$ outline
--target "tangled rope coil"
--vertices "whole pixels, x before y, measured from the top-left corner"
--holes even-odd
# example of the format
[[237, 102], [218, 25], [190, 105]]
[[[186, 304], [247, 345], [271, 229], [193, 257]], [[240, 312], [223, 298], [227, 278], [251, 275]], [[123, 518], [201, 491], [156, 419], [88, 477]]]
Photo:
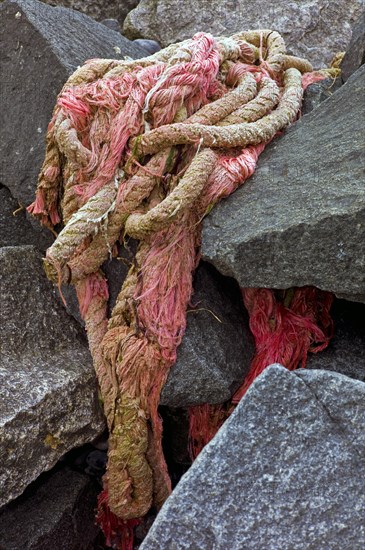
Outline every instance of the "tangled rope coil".
[[[129, 548], [135, 519], [144, 516], [153, 504], [159, 508], [170, 493], [171, 487], [161, 445], [162, 425], [157, 410], [161, 391], [185, 331], [187, 306], [192, 293], [192, 274], [198, 263], [202, 220], [219, 199], [229, 195], [254, 172], [259, 155], [274, 136], [295, 120], [300, 110], [303, 90], [306, 84], [324, 78], [305, 60], [286, 55], [283, 38], [275, 30], [246, 31], [228, 38], [214, 38], [208, 34], [198, 33], [191, 39], [171, 46], [147, 58], [135, 61], [91, 60], [73, 74], [61, 91], [48, 129], [46, 157], [39, 177], [36, 200], [28, 209], [50, 228], [62, 223], [63, 228], [46, 254], [45, 267], [48, 277], [55, 282], [75, 285], [103, 400], [110, 435], [108, 465], [100, 502], [99, 518], [110, 543]], [[115, 244], [126, 235], [139, 240], [138, 250], [111, 315], [107, 318], [108, 285], [100, 265], [115, 252]], [[321, 318], [313, 314], [310, 326], [305, 327], [307, 349], [313, 341], [328, 342], [328, 335], [319, 329], [313, 330]], [[325, 297], [322, 301], [317, 298], [327, 316], [331, 299]]]

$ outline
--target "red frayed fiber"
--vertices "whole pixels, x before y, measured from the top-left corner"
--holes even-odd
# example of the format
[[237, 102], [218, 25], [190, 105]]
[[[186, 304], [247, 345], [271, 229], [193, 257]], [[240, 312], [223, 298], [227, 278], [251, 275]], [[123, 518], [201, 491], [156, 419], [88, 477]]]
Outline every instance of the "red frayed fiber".
[[[98, 380], [109, 431], [108, 464], [99, 501], [97, 519], [104, 531], [108, 545], [126, 550], [133, 546], [133, 529], [152, 507], [159, 509], [172, 490], [162, 448], [162, 422], [158, 412], [160, 394], [186, 329], [186, 311], [192, 295], [192, 276], [199, 261], [202, 221], [219, 200], [230, 195], [253, 174], [260, 155], [269, 142], [295, 120], [300, 112], [303, 90], [309, 83], [336, 73], [335, 69], [315, 73], [306, 60], [287, 55], [282, 37], [274, 30], [242, 32], [226, 39], [199, 32], [193, 38], [171, 46], [149, 57], [134, 61], [92, 59], [70, 76], [59, 95], [47, 133], [46, 157], [39, 177], [36, 200], [28, 209], [50, 228], [60, 231], [47, 253], [44, 264], [47, 276], [59, 285], [66, 283], [75, 285]], [[316, 289], [297, 289], [281, 298], [277, 292], [265, 289], [243, 289], [257, 351], [250, 373], [233, 400], [237, 402], [254, 378], [274, 360], [292, 369], [304, 364], [309, 351], [318, 351], [327, 345], [331, 331], [329, 312], [331, 296]], [[138, 240], [138, 249], [110, 317], [108, 313], [108, 284], [101, 266], [109, 258], [117, 254], [117, 243], [123, 243], [127, 236]], [[214, 434], [232, 408], [232, 403], [216, 409], [205, 405], [193, 409], [191, 415], [191, 451], [194, 456]]]

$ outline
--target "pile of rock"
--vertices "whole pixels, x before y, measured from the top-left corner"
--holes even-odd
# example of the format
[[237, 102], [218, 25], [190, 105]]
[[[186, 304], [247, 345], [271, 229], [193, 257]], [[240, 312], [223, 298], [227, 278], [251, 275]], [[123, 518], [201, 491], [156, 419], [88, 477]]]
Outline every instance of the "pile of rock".
[[215, 36], [230, 35], [243, 29], [269, 28], [277, 30], [284, 38], [289, 50], [296, 54], [308, 59], [317, 67], [324, 66], [331, 62], [333, 55], [346, 49], [351, 36], [351, 27], [363, 11], [363, 0], [347, 0], [335, 3], [324, 0], [306, 0], [290, 2], [283, 0], [253, 0], [249, 1], [241, 0], [181, 0], [140, 0], [137, 7], [128, 14], [124, 22], [123, 33], [130, 38], [149, 38], [157, 41], [163, 46], [188, 38], [198, 31], [210, 32]]
[[[359, 20], [344, 60], [344, 82], [325, 81], [309, 87], [302, 110], [305, 115], [264, 151], [255, 174], [242, 189], [215, 208], [205, 221], [202, 248], [203, 260], [195, 276], [194, 304], [188, 312], [188, 328], [160, 400], [168, 428], [165, 443], [179, 474], [187, 469], [186, 442], [186, 408], [201, 403], [222, 403], [231, 397], [248, 371], [254, 349], [247, 316], [241, 302], [239, 286], [282, 288], [310, 285], [335, 293], [335, 336], [327, 350], [310, 358], [307, 371], [291, 373], [275, 364], [259, 377], [228, 421], [185, 474], [162, 509], [141, 548], [161, 548], [344, 548], [359, 549], [365, 546], [365, 481], [363, 476], [365, 437], [365, 338], [358, 320], [365, 312], [364, 255], [365, 230], [364, 151], [364, 19]], [[2, 100], [0, 155], [1, 359], [0, 454], [2, 465], [0, 500], [0, 549], [92, 548], [98, 534], [92, 520], [98, 486], [88, 475], [99, 468], [74, 469], [74, 462], [58, 462], [68, 451], [94, 441], [105, 429], [92, 363], [74, 297], [65, 292], [70, 316], [42, 271], [42, 254], [54, 239], [51, 233], [38, 227], [23, 210], [33, 200], [37, 176], [44, 154], [44, 137], [55, 99], [67, 77], [89, 57], [143, 57], [151, 52], [149, 42], [132, 42], [114, 30], [66, 7], [52, 7], [33, 0], [7, 0], [0, 5]], [[360, 1], [343, 2], [334, 18], [328, 3], [318, 2], [278, 3], [257, 21], [258, 3], [231, 2], [191, 3], [191, 9], [175, 0], [143, 0], [128, 16], [123, 30], [132, 38], [155, 39], [164, 45], [203, 29], [221, 35], [249, 26], [278, 27], [295, 52], [325, 62], [349, 41], [351, 24], [359, 12]], [[104, 266], [112, 285], [110, 308], [126, 274], [126, 264], [113, 259]], [[104, 2], [82, 3], [98, 19], [125, 17], [118, 12], [104, 11]], [[64, 5], [78, 8], [81, 3], [64, 1]], [[291, 27], [294, 15], [301, 23]]]

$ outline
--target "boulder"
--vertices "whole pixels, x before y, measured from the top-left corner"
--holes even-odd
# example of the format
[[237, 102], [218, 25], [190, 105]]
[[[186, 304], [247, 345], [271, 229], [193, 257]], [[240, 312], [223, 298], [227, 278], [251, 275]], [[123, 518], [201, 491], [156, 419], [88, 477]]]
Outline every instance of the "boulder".
[[334, 304], [331, 310], [331, 315], [334, 321], [334, 335], [327, 348], [322, 352], [315, 354], [310, 353], [308, 357], [307, 369], [321, 369], [334, 371], [365, 382], [365, 333], [364, 329], [365, 309], [365, 304], [350, 302], [343, 300], [335, 300]]
[[236, 283], [219, 275], [211, 266], [203, 263], [197, 270], [194, 280], [194, 293], [191, 301], [192, 305], [187, 311], [187, 328], [182, 342], [178, 350], [176, 364], [172, 367], [161, 395], [161, 405], [172, 407], [187, 407], [204, 403], [221, 403], [228, 400], [241, 384], [248, 371], [254, 350], [253, 338], [248, 325], [248, 315], [243, 306], [240, 292]]
[[109, 18], [101, 21], [102, 24], [115, 31], [121, 33], [122, 30], [119, 21], [116, 19]]
[[0, 506], [21, 494], [28, 484], [46, 470], [50, 469], [64, 453], [93, 439], [104, 430], [104, 419], [98, 400], [96, 380], [89, 351], [81, 328], [66, 312], [55, 297], [55, 291], [43, 273], [41, 256], [33, 246], [21, 246], [0, 248], [1, 302], [0, 318], [2, 329], [0, 339], [1, 348], [0, 371], [0, 459], [2, 466], [0, 477], [1, 492]]
[[0, 531], [0, 550], [40, 550], [44, 549], [85, 550], [92, 548], [91, 544], [95, 541], [99, 531], [95, 524], [95, 512], [98, 489], [96, 483], [84, 474], [74, 471], [67, 467], [63, 467], [42, 476], [27, 489], [23, 495], [3, 508], [0, 512], [0, 521], [2, 527]]
[[243, 30], [263, 28], [269, 28], [279, 31], [285, 39], [289, 51], [308, 59], [317, 67], [322, 67], [330, 63], [335, 53], [345, 50], [351, 36], [351, 26], [363, 9], [363, 0], [348, 0], [335, 3], [324, 0], [305, 0], [288, 2], [284, 0], [269, 0], [264, 3], [260, 0], [248, 1], [244, 0], [165, 0], [141, 0], [136, 8], [127, 15], [124, 24], [124, 34], [129, 38], [143, 38], [154, 39], [163, 46], [191, 37], [195, 33], [200, 31], [209, 32], [216, 36], [229, 35]]
[[137, 44], [144, 48], [149, 53], [147, 54], [151, 55], [161, 50], [161, 47], [158, 42], [154, 41], [155, 40], [141, 39], [135, 39], [132, 43]]
[[103, 25], [78, 12], [61, 7], [52, 7], [35, 0], [7, 0], [0, 4], [0, 41], [2, 53], [0, 60], [0, 73], [2, 77], [1, 97], [2, 103], [0, 126], [0, 183], [8, 187], [14, 197], [24, 205], [31, 203], [34, 199], [37, 178], [45, 153], [45, 134], [57, 96], [70, 74], [88, 59], [97, 57], [122, 59], [126, 55], [134, 58], [143, 57], [146, 53], [144, 49]]
[[304, 93], [301, 111], [302, 116], [309, 113], [313, 110], [319, 107], [321, 103], [330, 97], [341, 87], [342, 83], [342, 79], [339, 77], [335, 79], [328, 78], [312, 84], [308, 86]]
[[257, 170], [245, 185], [226, 200], [217, 205], [204, 222], [202, 256], [224, 274], [235, 277], [241, 287], [254, 287], [285, 288], [310, 285], [333, 292], [338, 296], [356, 301], [365, 301], [365, 257], [364, 253], [365, 227], [364, 151], [363, 146], [365, 134], [365, 103], [362, 98], [365, 81], [365, 66], [363, 66], [336, 92], [316, 109], [292, 125], [283, 136], [276, 139], [269, 145], [260, 157]]
[[26, 245], [33, 245], [44, 252], [53, 242], [54, 238], [52, 234], [49, 230], [41, 228], [39, 224], [34, 222], [24, 208], [20, 208], [18, 201], [13, 198], [9, 190], [5, 187], [0, 186], [0, 202], [1, 206], [0, 213], [0, 247]]
[[360, 550], [365, 547], [365, 478], [363, 474], [365, 463], [365, 384], [337, 373], [313, 370], [290, 372], [279, 365], [272, 365], [255, 381], [232, 415], [201, 453], [167, 500], [142, 545], [140, 550], [179, 550], [195, 548], [213, 548], [217, 550], [263, 549], [268, 550], [303, 550], [324, 548], [334, 550], [338, 548]]
[[361, 65], [365, 63], [365, 11], [362, 12], [353, 28], [350, 42], [345, 55], [341, 64], [341, 75], [343, 80], [346, 81]]
[[105, 19], [116, 19], [122, 24], [128, 12], [138, 5], [138, 0], [108, 0], [107, 2], [104, 0], [41, 0], [53, 6], [63, 6], [67, 8], [71, 8], [91, 17], [98, 21]]

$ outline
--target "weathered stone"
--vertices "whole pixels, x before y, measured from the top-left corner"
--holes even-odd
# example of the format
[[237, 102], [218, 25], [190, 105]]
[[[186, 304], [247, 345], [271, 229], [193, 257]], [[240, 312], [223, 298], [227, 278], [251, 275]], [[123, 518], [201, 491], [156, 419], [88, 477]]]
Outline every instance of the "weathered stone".
[[0, 187], [0, 247], [24, 245], [34, 245], [44, 252], [52, 243], [54, 238], [51, 232], [46, 229], [42, 229], [38, 223], [33, 225], [29, 220], [30, 216], [26, 213], [24, 209], [19, 210], [19, 203], [11, 195], [9, 190], [5, 187]]
[[363, 7], [363, 0], [348, 0], [335, 3], [324, 0], [305, 0], [288, 2], [284, 0], [269, 0], [264, 3], [260, 0], [251, 1], [241, 0], [160, 0], [141, 0], [137, 7], [128, 14], [124, 23], [124, 34], [130, 38], [148, 38], [156, 40], [163, 46], [191, 37], [195, 33], [201, 31], [209, 32], [216, 36], [229, 35], [243, 30], [263, 28], [269, 28], [279, 31], [285, 39], [289, 51], [309, 59], [317, 68], [330, 63], [334, 54], [345, 50], [351, 35], [351, 25], [359, 15]]
[[101, 21], [102, 24], [115, 31], [121, 33], [121, 29], [122, 30], [119, 22], [117, 19], [113, 19], [109, 18]]
[[217, 550], [231, 550], [263, 548], [267, 550], [343, 549], [360, 550], [365, 547], [365, 429], [365, 384], [336, 373], [302, 370], [291, 373], [279, 365], [272, 365], [256, 380], [232, 415], [183, 477], [161, 510], [153, 526], [140, 548], [144, 550], [179, 550], [195, 548], [213, 548]]
[[128, 12], [138, 5], [138, 0], [107, 0], [109, 1], [101, 0], [41, 0], [53, 6], [62, 6], [76, 10], [99, 21], [110, 18], [118, 20], [122, 24]]
[[308, 357], [307, 369], [322, 369], [335, 371], [365, 382], [365, 333], [364, 329], [365, 309], [364, 304], [350, 302], [343, 300], [336, 300], [331, 310], [331, 315], [334, 321], [334, 335], [328, 347], [322, 352], [315, 354], [310, 353]]
[[98, 535], [99, 530], [95, 523], [94, 511], [97, 503], [97, 495], [98, 489], [96, 483], [87, 476], [66, 467], [43, 475], [27, 489], [23, 495], [5, 507], [0, 512], [0, 550], [41, 550], [45, 549], [74, 550], [88, 550]]
[[155, 40], [141, 39], [137, 39], [132, 42], [135, 44], [137, 44], [144, 48], [150, 55], [160, 50], [161, 50], [161, 48], [159, 44]]
[[204, 222], [202, 256], [223, 273], [235, 277], [242, 287], [264, 287], [283, 288], [310, 285], [334, 292], [337, 296], [365, 302], [365, 249], [365, 204], [364, 171], [365, 104], [363, 97], [365, 78], [364, 65], [336, 92], [316, 109], [291, 126], [283, 136], [273, 141], [261, 155], [256, 172], [244, 186], [216, 207]]
[[50, 469], [65, 452], [95, 438], [104, 428], [103, 416], [98, 402], [96, 381], [91, 359], [82, 331], [55, 298], [55, 291], [45, 277], [42, 267], [41, 256], [33, 246], [0, 248], [1, 292], [0, 324], [2, 328], [0, 338], [1, 349], [0, 372], [0, 460], [2, 467], [0, 478], [1, 491], [0, 506], [21, 494], [25, 487], [45, 470]]
[[342, 79], [339, 77], [335, 79], [328, 78], [318, 82], [312, 84], [306, 89], [304, 93], [301, 111], [302, 116], [306, 114], [319, 107], [322, 102], [330, 97], [341, 87], [342, 83]]
[[31, 203], [34, 199], [37, 176], [45, 154], [45, 134], [57, 96], [69, 75], [86, 60], [94, 57], [115, 58], [122, 58], [126, 55], [137, 58], [146, 54], [145, 50], [139, 46], [132, 43], [119, 34], [96, 22], [81, 13], [61, 7], [54, 8], [35, 0], [8, 0], [0, 4], [0, 41], [2, 53], [0, 60], [0, 72], [2, 76], [1, 95], [2, 104], [0, 126], [0, 182], [11, 190], [12, 196], [25, 205]]
[[346, 81], [361, 65], [365, 63], [365, 11], [363, 11], [353, 28], [350, 42], [343, 60], [341, 64], [341, 75], [343, 80]]
[[161, 404], [173, 407], [186, 407], [203, 403], [221, 403], [229, 399], [242, 382], [248, 371], [254, 350], [253, 341], [248, 325], [248, 317], [243, 307], [239, 289], [234, 281], [226, 280], [209, 266], [202, 264], [195, 274], [192, 302], [196, 307], [192, 306], [187, 312], [187, 328], [182, 343], [178, 349], [177, 362], [172, 368], [161, 396]]

